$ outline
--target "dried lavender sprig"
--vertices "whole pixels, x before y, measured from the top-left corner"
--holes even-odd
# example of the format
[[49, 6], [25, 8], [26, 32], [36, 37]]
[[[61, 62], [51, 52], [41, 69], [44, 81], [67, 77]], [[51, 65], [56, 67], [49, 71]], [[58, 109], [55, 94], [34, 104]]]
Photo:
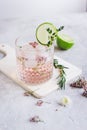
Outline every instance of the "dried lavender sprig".
[[61, 26], [57, 29], [55, 30], [57, 31], [53, 32], [52, 29], [48, 28], [46, 30], [50, 35], [48, 38], [49, 40], [47, 45], [48, 47], [52, 45], [54, 40], [57, 38], [57, 33], [65, 28], [63, 27], [65, 26]]
[[86, 92], [87, 88], [87, 80], [86, 82], [85, 78], [80, 78], [69, 85], [72, 87], [79, 88], [83, 88]]

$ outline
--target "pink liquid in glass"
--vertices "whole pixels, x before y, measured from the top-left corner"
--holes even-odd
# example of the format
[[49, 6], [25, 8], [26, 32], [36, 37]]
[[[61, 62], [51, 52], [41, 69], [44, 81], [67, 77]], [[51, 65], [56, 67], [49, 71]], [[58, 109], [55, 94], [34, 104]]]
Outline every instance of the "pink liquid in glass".
[[18, 78], [22, 81], [26, 83], [35, 84], [41, 83], [46, 81], [50, 79], [52, 77], [53, 71], [53, 54], [54, 50], [53, 46], [49, 47], [43, 46], [35, 42], [31, 42], [29, 43], [28, 43], [23, 46], [16, 46], [17, 58], [17, 66]]

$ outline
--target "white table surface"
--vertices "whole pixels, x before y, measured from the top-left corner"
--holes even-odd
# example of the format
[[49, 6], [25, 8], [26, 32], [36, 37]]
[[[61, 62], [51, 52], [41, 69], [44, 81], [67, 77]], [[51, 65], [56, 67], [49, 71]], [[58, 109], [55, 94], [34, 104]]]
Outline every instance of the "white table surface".
[[[34, 104], [39, 100], [31, 96], [28, 97], [24, 96], [24, 92], [25, 92], [22, 88], [0, 72], [0, 130], [86, 130], [87, 128], [87, 98], [81, 96], [81, 95], [83, 91], [82, 89], [71, 89], [67, 84], [65, 90], [55, 91], [46, 97], [42, 99], [44, 101], [52, 103], [50, 104], [45, 103], [40, 107], [39, 107]], [[72, 49], [71, 49], [67, 51], [62, 51], [55, 48], [55, 54], [61, 58], [62, 58], [78, 67], [82, 68], [83, 72], [83, 77], [84, 75], [87, 79], [87, 57], [86, 59], [87, 53], [87, 15], [85, 12], [84, 14], [66, 15], [56, 16], [45, 18], [40, 18], [42, 17], [29, 19], [27, 18], [16, 18], [0, 19], [0, 43], [5, 43], [14, 47], [14, 42], [17, 36], [18, 36], [23, 32], [26, 30], [30, 30], [36, 28], [37, 25], [43, 22], [48, 21], [52, 22], [53, 23], [57, 26], [64, 25], [65, 27], [64, 31], [75, 39], [75, 44]], [[67, 107], [60, 107], [57, 102], [58, 102], [60, 98], [65, 95], [69, 96], [72, 101], [72, 105], [71, 105]], [[30, 123], [29, 121], [30, 117], [34, 116], [36, 115], [40, 116], [40, 118], [44, 120], [44, 123]], [[58, 109], [58, 111], [55, 110]]]

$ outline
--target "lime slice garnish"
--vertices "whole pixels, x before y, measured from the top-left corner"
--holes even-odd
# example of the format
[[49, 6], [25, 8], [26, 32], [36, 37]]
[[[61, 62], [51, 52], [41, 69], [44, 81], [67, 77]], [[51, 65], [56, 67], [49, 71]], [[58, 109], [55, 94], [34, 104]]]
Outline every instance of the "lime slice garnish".
[[59, 48], [65, 50], [67, 50], [71, 48], [74, 44], [74, 40], [69, 36], [65, 34], [59, 33], [58, 33], [57, 37], [57, 41], [56, 41]]
[[[57, 30], [55, 26], [51, 23], [46, 22], [41, 24], [37, 27], [36, 32], [36, 38], [39, 43], [43, 45], [48, 45], [48, 43], [50, 40], [50, 38], [52, 35], [57, 33]], [[50, 32], [49, 33], [49, 31], [50, 31]]]

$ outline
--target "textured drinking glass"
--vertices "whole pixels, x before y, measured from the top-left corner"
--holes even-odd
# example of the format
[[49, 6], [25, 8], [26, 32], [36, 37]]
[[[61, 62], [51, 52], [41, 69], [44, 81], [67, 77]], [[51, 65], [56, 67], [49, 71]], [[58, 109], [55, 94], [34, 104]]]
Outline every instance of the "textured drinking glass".
[[44, 46], [36, 42], [33, 42], [29, 36], [25, 36], [23, 37], [19, 37], [16, 41], [16, 49], [17, 65], [17, 73], [18, 79], [19, 79], [24, 82], [26, 83], [35, 84], [41, 83], [46, 81], [50, 79], [52, 77], [53, 71], [53, 58], [54, 52], [54, 48], [53, 44], [51, 47]]

